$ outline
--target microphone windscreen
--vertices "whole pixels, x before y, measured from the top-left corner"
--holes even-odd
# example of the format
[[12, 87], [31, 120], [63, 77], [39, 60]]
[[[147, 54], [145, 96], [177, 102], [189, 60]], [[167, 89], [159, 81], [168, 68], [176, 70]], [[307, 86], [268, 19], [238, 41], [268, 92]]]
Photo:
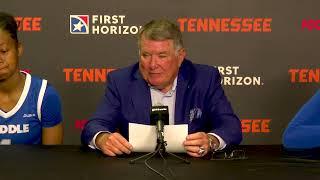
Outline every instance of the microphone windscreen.
[[163, 121], [164, 125], [168, 125], [169, 123], [169, 119], [168, 106], [152, 106], [150, 116], [150, 124], [152, 125], [156, 125], [158, 120], [159, 120]]

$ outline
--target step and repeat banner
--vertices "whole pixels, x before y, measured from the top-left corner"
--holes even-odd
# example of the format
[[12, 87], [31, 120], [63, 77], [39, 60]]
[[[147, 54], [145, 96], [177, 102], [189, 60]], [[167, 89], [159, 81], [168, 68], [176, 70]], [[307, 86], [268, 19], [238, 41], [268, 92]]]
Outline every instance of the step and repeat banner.
[[80, 133], [88, 119], [95, 111], [104, 91], [106, 78], [108, 73], [118, 68], [127, 66], [138, 61], [138, 55], [136, 34], [141, 26], [152, 19], [167, 18], [177, 23], [183, 33], [185, 45], [187, 50], [187, 58], [196, 63], [208, 64], [218, 68], [222, 76], [222, 84], [232, 104], [235, 111], [241, 120], [244, 137], [242, 144], [280, 144], [283, 131], [300, 107], [319, 89], [320, 69], [320, 55], [319, 51], [320, 31], [320, 13], [318, 9], [320, 1], [314, 0], [301, 1], [297, 0], [268, 0], [208, 0], [186, 1], [178, 0], [174, 1], [124, 0], [99, 0], [39, 1], [31, 0], [25, 1], [12, 0], [2, 3], [0, 10], [13, 14], [19, 23], [19, 37], [24, 47], [24, 54], [20, 60], [21, 68], [48, 80], [58, 91], [62, 97], [65, 133], [64, 144], [80, 144]]

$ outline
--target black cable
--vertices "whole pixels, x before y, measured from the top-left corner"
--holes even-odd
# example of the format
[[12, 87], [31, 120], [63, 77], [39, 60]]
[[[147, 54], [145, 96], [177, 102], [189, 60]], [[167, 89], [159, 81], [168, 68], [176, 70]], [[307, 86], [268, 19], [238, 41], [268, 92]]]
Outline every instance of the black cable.
[[159, 153], [163, 160], [165, 168], [169, 170], [171, 176], [174, 177], [174, 174], [170, 167], [168, 165], [167, 161], [164, 157], [161, 151], [159, 151]]
[[161, 153], [160, 154], [161, 145], [159, 145], [155, 152], [153, 154], [147, 158], [146, 158], [144, 162], [147, 167], [148, 168], [165, 179], [168, 180], [169, 180], [167, 177], [155, 169], [151, 167], [148, 163], [148, 160], [155, 156], [159, 151], [160, 155]]

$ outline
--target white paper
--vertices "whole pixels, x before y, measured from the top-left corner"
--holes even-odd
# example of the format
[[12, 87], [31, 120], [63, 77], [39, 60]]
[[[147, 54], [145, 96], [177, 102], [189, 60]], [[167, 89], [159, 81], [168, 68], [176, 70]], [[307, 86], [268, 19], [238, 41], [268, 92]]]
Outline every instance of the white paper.
[[[157, 143], [157, 136], [156, 127], [153, 125], [148, 125], [132, 123], [129, 123], [129, 142], [133, 147], [133, 151], [136, 152], [151, 152], [155, 150]], [[185, 141], [186, 137], [188, 134], [188, 127], [187, 123], [182, 125], [165, 125], [164, 128], [164, 140], [167, 142], [166, 151], [171, 152], [186, 152], [183, 145], [183, 141]]]
[[167, 142], [166, 151], [171, 152], [178, 152], [176, 153], [186, 152], [186, 151], [183, 145], [183, 141], [185, 141], [186, 137], [188, 134], [188, 125], [186, 124], [183, 124], [179, 125], [165, 125], [164, 128], [164, 140]]
[[133, 147], [133, 151], [136, 152], [151, 152], [155, 150], [157, 141], [156, 131], [156, 127], [155, 126], [145, 125], [143, 124], [129, 123], [129, 142]]

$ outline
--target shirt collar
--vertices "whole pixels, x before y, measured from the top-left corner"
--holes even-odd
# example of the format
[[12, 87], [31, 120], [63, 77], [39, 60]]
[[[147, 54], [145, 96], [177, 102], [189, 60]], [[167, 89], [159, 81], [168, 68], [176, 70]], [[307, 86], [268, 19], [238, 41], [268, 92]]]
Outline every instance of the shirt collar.
[[[178, 76], [175, 77], [177, 78], [175, 78], [172, 86], [170, 90], [166, 93], [163, 94], [166, 94], [171, 93], [175, 91], [177, 86], [177, 82]], [[155, 87], [150, 85], [151, 84], [148, 84], [151, 89], [161, 92], [161, 91], [156, 88]]]

